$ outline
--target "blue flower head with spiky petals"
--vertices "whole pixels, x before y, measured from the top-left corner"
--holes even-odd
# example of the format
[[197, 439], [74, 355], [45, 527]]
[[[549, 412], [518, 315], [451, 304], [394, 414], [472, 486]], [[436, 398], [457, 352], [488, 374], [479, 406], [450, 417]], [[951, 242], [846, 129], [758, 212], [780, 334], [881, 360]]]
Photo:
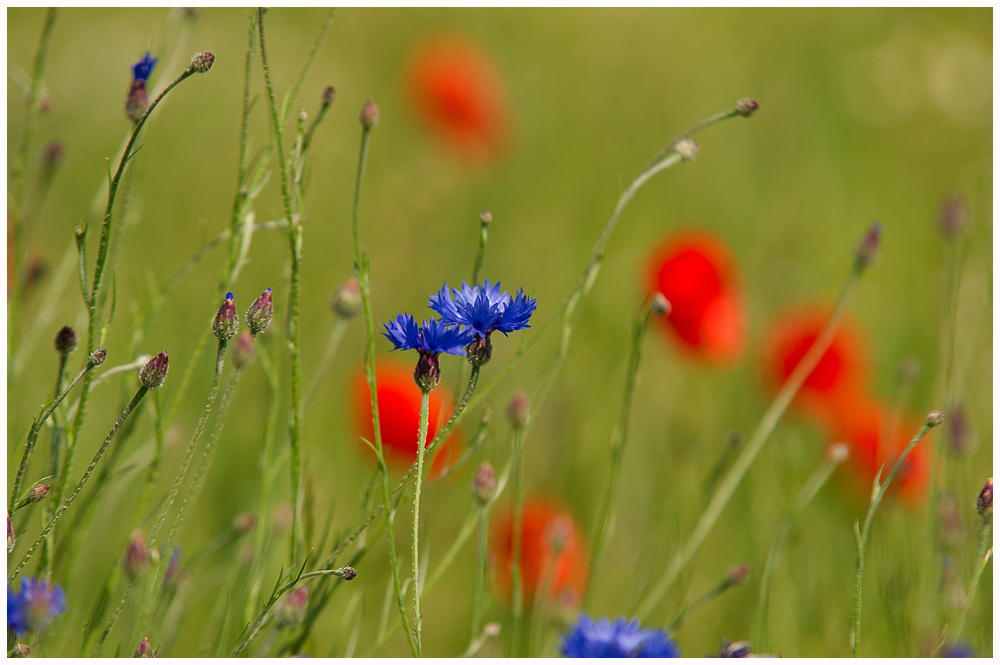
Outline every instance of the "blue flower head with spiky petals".
[[500, 283], [493, 284], [487, 279], [483, 285], [470, 286], [463, 281], [461, 289], [449, 289], [446, 282], [438, 293], [430, 296], [430, 308], [439, 314], [446, 324], [465, 326], [476, 335], [467, 355], [473, 364], [482, 365], [489, 361], [492, 348], [490, 336], [494, 330], [505, 334], [529, 327], [528, 320], [537, 307], [537, 300], [525, 296], [522, 288], [514, 298], [500, 289]]
[[132, 66], [133, 78], [133, 83], [140, 81], [145, 82], [149, 77], [158, 59], [154, 57], [151, 57], [151, 53], [147, 51], [141, 60]]
[[394, 350], [418, 350], [419, 356], [414, 373], [415, 381], [423, 392], [429, 392], [440, 380], [438, 357], [440, 353], [459, 355], [465, 355], [464, 348], [474, 340], [474, 334], [467, 329], [447, 324], [440, 319], [433, 319], [418, 326], [411, 315], [404, 313], [397, 315], [396, 320], [384, 324], [386, 330], [383, 334], [394, 344]]
[[577, 623], [563, 639], [561, 651], [563, 656], [578, 658], [621, 657], [636, 657], [669, 658], [680, 657], [680, 650], [669, 638], [669, 632], [653, 629], [642, 629], [638, 620], [630, 622], [621, 616], [612, 624], [606, 617], [602, 617], [596, 622], [585, 614], [581, 614]]
[[24, 578], [16, 594], [8, 584], [8, 628], [21, 637], [30, 630], [44, 630], [55, 616], [66, 611], [64, 591], [57, 585], [52, 585], [34, 578]]

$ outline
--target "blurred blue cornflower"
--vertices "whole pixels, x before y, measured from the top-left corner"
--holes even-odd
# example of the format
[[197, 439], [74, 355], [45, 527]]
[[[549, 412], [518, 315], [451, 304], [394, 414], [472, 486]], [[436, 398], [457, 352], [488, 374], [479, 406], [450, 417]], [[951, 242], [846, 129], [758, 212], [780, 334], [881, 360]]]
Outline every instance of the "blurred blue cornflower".
[[145, 85], [157, 61], [148, 51], [141, 60], [132, 66], [133, 79], [129, 89], [125, 108], [126, 116], [135, 122], [142, 118], [148, 106], [148, 97]]
[[430, 391], [440, 381], [440, 373], [438, 355], [442, 353], [465, 355], [464, 347], [473, 342], [474, 336], [471, 331], [457, 326], [447, 324], [442, 319], [433, 319], [418, 326], [411, 315], [405, 313], [397, 315], [396, 320], [384, 324], [386, 330], [383, 334], [394, 344], [394, 350], [418, 350], [419, 356], [414, 373], [415, 381], [424, 393]]
[[40, 581], [35, 578], [24, 578], [17, 593], [8, 585], [7, 617], [8, 629], [21, 637], [31, 630], [44, 630], [55, 616], [66, 611], [64, 591], [57, 585], [50, 585], [44, 581]]
[[940, 653], [940, 657], [945, 658], [972, 658], [976, 657], [972, 646], [969, 642], [959, 641], [960, 642], [950, 643], [944, 646]]
[[679, 648], [670, 640], [668, 631], [652, 629], [642, 629], [638, 620], [630, 622], [621, 616], [612, 624], [606, 617], [602, 617], [596, 622], [585, 614], [581, 614], [577, 623], [563, 639], [561, 651], [563, 656], [575, 658], [598, 658], [637, 657], [670, 658], [680, 657]]
[[464, 281], [461, 289], [449, 288], [446, 282], [438, 293], [430, 296], [430, 308], [439, 314], [446, 324], [465, 326], [476, 336], [468, 353], [469, 360], [478, 366], [489, 361], [492, 348], [490, 335], [494, 330], [505, 334], [530, 327], [527, 323], [537, 306], [537, 300], [524, 295], [522, 287], [514, 297], [500, 289], [500, 283], [493, 284], [487, 279], [483, 285], [470, 286]]

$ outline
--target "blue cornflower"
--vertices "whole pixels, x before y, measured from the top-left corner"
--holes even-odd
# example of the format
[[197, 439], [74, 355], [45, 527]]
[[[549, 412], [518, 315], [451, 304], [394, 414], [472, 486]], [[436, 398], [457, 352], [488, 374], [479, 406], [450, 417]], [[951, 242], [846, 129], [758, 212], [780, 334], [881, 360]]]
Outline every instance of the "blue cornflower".
[[147, 51], [141, 60], [132, 66], [133, 76], [133, 83], [140, 81], [145, 82], [149, 77], [158, 59], [154, 57], [151, 57], [151, 53]]
[[474, 343], [468, 354], [470, 361], [479, 366], [489, 361], [492, 349], [490, 334], [496, 330], [505, 334], [529, 327], [528, 320], [537, 307], [537, 300], [524, 295], [522, 288], [514, 298], [500, 289], [500, 283], [493, 284], [487, 279], [483, 285], [470, 286], [463, 281], [461, 289], [449, 289], [446, 282], [438, 293], [430, 296], [430, 308], [439, 314], [446, 324], [465, 326], [475, 334]]
[[438, 355], [442, 353], [465, 355], [464, 348], [473, 341], [474, 335], [470, 330], [447, 324], [442, 319], [433, 319], [418, 326], [411, 315], [404, 313], [398, 315], [396, 320], [384, 324], [386, 330], [383, 334], [394, 344], [394, 350], [418, 350], [419, 356], [414, 373], [415, 381], [422, 391], [428, 392], [440, 381], [440, 373]]
[[944, 658], [972, 658], [976, 657], [972, 645], [967, 642], [962, 641], [951, 643], [944, 646], [939, 655]]
[[126, 117], [137, 123], [145, 113], [148, 106], [148, 96], [146, 88], [146, 83], [158, 59], [153, 58], [148, 51], [141, 60], [132, 66], [133, 79], [129, 89], [125, 107]]
[[679, 648], [670, 640], [668, 631], [650, 629], [642, 629], [638, 620], [630, 622], [621, 616], [612, 624], [606, 617], [602, 617], [596, 622], [585, 614], [581, 614], [578, 622], [564, 638], [562, 646], [562, 655], [566, 657], [581, 658], [624, 657], [650, 657], [667, 658], [680, 657]]
[[44, 630], [55, 616], [66, 611], [65, 597], [61, 587], [33, 578], [24, 578], [19, 590], [16, 594], [8, 584], [8, 629], [13, 631], [21, 637], [30, 630]]

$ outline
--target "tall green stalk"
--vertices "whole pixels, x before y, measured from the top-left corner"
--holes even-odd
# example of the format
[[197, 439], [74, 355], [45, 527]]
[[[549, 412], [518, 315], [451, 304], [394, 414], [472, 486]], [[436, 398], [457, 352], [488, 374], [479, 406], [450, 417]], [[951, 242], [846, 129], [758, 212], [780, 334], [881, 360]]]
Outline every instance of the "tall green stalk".
[[524, 594], [520, 567], [521, 559], [525, 500], [524, 496], [523, 441], [524, 423], [514, 426], [512, 434], [513, 476], [513, 487], [514, 499], [512, 526], [511, 557], [510, 571], [512, 590], [512, 615], [508, 656], [512, 658], [517, 657], [519, 652], [520, 631], [524, 610]]
[[413, 505], [413, 527], [412, 560], [414, 624], [415, 641], [417, 650], [416, 657], [422, 657], [422, 643], [421, 639], [422, 621], [420, 606], [421, 587], [419, 571], [419, 527], [420, 501], [423, 478], [423, 471], [429, 414], [429, 389], [422, 389], [419, 417], [417, 449], [417, 466]]

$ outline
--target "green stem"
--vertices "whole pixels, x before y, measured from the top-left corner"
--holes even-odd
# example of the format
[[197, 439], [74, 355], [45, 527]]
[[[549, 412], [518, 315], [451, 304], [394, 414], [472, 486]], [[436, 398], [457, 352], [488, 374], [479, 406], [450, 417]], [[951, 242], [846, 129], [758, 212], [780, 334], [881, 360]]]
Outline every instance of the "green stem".
[[642, 340], [653, 312], [651, 300], [641, 305], [634, 318], [629, 359], [627, 369], [620, 420], [619, 424], [612, 436], [610, 449], [611, 459], [608, 485], [597, 523], [597, 531], [594, 539], [592, 563], [589, 581], [584, 598], [583, 609], [585, 613], [589, 612], [592, 589], [597, 579], [597, 571], [607, 540], [613, 531], [615, 516], [615, 503], [624, 449], [627, 438], [629, 419], [640, 359]]
[[637, 614], [640, 619], [648, 617], [696, 553], [746, 473], [807, 377], [811, 374], [831, 342], [851, 296], [863, 271], [863, 266], [856, 264], [843, 286], [833, 311], [820, 334], [787, 379], [733, 465], [721, 483], [699, 519], [693, 531], [672, 559], [667, 569], [647, 598], [639, 606]]
[[514, 504], [512, 526], [511, 565], [510, 571], [512, 588], [512, 617], [508, 657], [517, 657], [519, 652], [520, 626], [523, 616], [524, 602], [520, 567], [522, 544], [524, 510], [523, 427], [515, 427], [512, 434], [512, 443], [514, 464], [513, 469], [513, 480]]
[[418, 545], [419, 541], [419, 527], [420, 501], [423, 478], [423, 471], [429, 414], [429, 390], [422, 390], [418, 430], [417, 455], [417, 467], [413, 505], [413, 532], [412, 559], [414, 622], [415, 641], [417, 650], [416, 657], [422, 657], [422, 643], [421, 639], [422, 621], [420, 610], [420, 598], [422, 589], [420, 583]]
[[346, 330], [346, 320], [337, 315], [322, 356], [318, 364], [312, 380], [306, 392], [303, 408], [307, 409], [311, 405], [334, 358]]
[[470, 628], [470, 641], [475, 640], [480, 634], [482, 628], [483, 610], [483, 601], [487, 568], [488, 539], [489, 525], [489, 505], [484, 505], [479, 510], [478, 521], [478, 536], [476, 548], [476, 559], [474, 573]]
[[82, 477], [73, 491], [60, 506], [32, 545], [25, 554], [22, 559], [8, 578], [8, 583], [16, 577], [48, 534], [58, 522], [73, 501], [80, 493], [119, 429], [138, 405], [149, 389], [141, 384], [135, 395], [114, 424]]
[[959, 617], [954, 636], [955, 642], [961, 638], [967, 618], [973, 603], [981, 577], [989, 561], [991, 550], [992, 517], [984, 521], [981, 531], [974, 575]]
[[852, 617], [852, 655], [856, 658], [860, 656], [861, 640], [862, 583], [864, 565], [865, 550], [874, 515], [888, 488], [908, 454], [933, 426], [928, 422], [923, 425], [894, 464], [884, 483], [880, 485], [879, 480], [881, 468], [874, 481], [871, 501], [863, 526], [859, 530], [859, 522], [855, 519], [854, 528], [856, 539], [856, 562], [853, 612]]

